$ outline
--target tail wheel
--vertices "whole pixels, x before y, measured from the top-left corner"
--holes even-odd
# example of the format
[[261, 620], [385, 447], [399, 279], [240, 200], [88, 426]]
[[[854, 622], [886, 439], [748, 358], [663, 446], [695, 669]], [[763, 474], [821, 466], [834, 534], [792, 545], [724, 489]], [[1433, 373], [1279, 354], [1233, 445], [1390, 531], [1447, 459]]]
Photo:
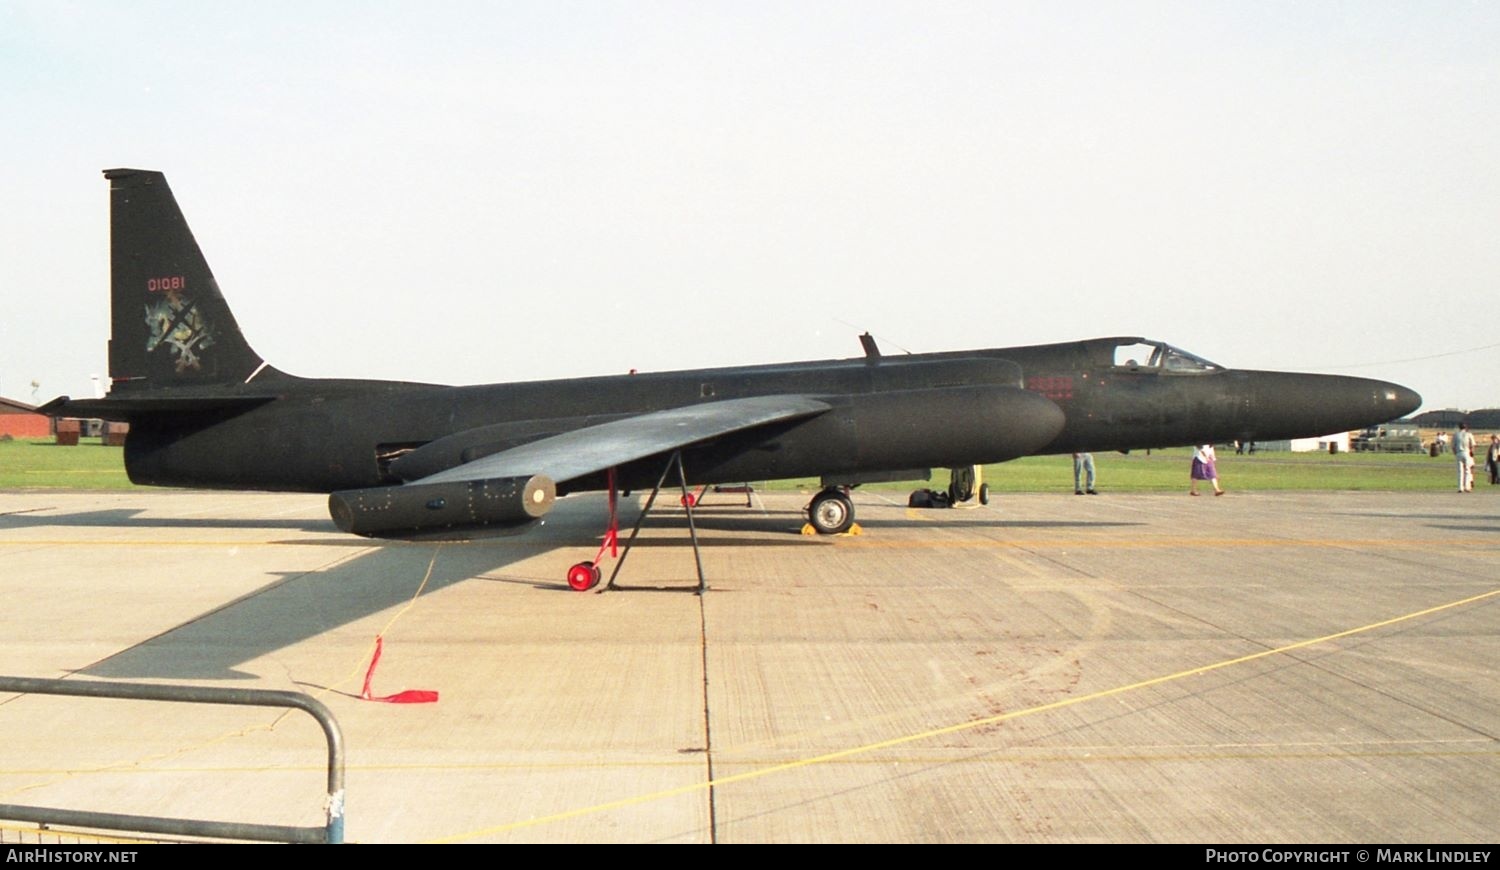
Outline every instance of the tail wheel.
[[848, 531], [854, 521], [854, 508], [850, 499], [843, 492], [836, 490], [825, 490], [813, 498], [808, 507], [809, 520], [817, 532], [825, 535], [838, 534]]
[[588, 591], [598, 584], [601, 578], [601, 572], [598, 566], [592, 561], [585, 561], [576, 564], [569, 569], [567, 576], [568, 583], [571, 588], [578, 591]]

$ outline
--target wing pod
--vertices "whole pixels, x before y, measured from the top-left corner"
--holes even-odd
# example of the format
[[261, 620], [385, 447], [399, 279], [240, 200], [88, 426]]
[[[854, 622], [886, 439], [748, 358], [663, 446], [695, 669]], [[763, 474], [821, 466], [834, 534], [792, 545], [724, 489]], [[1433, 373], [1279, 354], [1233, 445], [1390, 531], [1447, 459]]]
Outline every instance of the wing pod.
[[372, 537], [428, 537], [493, 529], [502, 530], [526, 525], [542, 517], [551, 509], [556, 497], [554, 482], [543, 474], [527, 477], [513, 477], [390, 486], [340, 491], [329, 495], [329, 511], [336, 525], [341, 531]]

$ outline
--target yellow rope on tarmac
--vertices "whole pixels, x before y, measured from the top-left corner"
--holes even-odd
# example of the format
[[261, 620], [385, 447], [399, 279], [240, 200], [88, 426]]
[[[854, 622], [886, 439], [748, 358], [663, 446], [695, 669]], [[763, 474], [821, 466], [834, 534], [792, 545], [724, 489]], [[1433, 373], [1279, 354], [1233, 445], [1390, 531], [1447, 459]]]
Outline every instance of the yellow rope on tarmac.
[[1160, 685], [1352, 636], [1500, 596], [1500, 588], [1488, 592], [1358, 627], [1130, 684], [1015, 711], [902, 736], [702, 782], [453, 835], [429, 841], [436, 843], [452, 843], [636, 805], [825, 763], [936, 737], [962, 732]]

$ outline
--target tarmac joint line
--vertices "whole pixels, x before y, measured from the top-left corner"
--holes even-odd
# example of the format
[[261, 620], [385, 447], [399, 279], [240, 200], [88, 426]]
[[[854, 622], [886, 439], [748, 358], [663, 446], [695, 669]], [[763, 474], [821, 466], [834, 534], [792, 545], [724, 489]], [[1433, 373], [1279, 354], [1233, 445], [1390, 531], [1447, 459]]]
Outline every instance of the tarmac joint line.
[[963, 732], [1161, 685], [1361, 634], [1500, 596], [1497, 589], [1361, 626], [1117, 687], [1027, 708], [888, 739], [702, 782], [536, 817], [434, 839], [431, 843], [454, 843], [641, 804], [760, 778], [797, 769], [831, 762], [941, 736]]

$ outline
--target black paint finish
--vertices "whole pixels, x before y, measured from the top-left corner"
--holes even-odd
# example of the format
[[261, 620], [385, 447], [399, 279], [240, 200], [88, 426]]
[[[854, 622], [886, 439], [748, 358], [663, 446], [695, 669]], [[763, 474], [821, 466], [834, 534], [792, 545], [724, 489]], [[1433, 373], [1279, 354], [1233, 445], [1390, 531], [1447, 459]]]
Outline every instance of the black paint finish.
[[[521, 524], [541, 515], [552, 501], [523, 503], [536, 487], [517, 478], [444, 489], [440, 506], [422, 479], [544, 439], [648, 414], [755, 397], [792, 397], [820, 408], [679, 445], [691, 483], [700, 484], [993, 463], [1031, 454], [1147, 448], [1214, 442], [1317, 436], [1381, 423], [1411, 413], [1422, 401], [1415, 392], [1395, 384], [1359, 378], [1225, 369], [1159, 342], [1124, 337], [1035, 346], [616, 376], [462, 387], [395, 382], [303, 379], [267, 365], [245, 341], [163, 176], [156, 172], [111, 169], [112, 284], [111, 393], [99, 400], [56, 400], [43, 410], [52, 415], [99, 417], [130, 422], [124, 461], [133, 482], [158, 485], [339, 493], [333, 506], [343, 528], [379, 535], [382, 511], [401, 518], [402, 529], [440, 515], [445, 528], [465, 527], [454, 515], [478, 516], [475, 526]], [[670, 450], [616, 462], [619, 486], [636, 490], [653, 484]], [[605, 487], [604, 466], [554, 483], [557, 495]]]

